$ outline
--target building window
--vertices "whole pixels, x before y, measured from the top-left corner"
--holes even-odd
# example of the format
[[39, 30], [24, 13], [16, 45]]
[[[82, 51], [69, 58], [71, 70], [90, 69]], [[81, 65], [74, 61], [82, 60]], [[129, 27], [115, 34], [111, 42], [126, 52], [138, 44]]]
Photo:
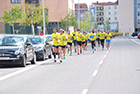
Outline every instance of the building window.
[[80, 13], [83, 13], [83, 10], [80, 10]]
[[82, 6], [79, 7], [82, 8]]
[[13, 4], [17, 3], [21, 3], [21, 0], [11, 0], [12, 5]]
[[111, 20], [110, 16], [108, 19]]
[[75, 7], [78, 8], [78, 6]]
[[138, 24], [140, 24], [140, 19], [138, 19]]
[[114, 20], [117, 20], [117, 17], [115, 17]]
[[108, 14], [109, 15], [111, 15], [110, 11]]
[[110, 6], [108, 8], [110, 11]]
[[137, 8], [140, 8], [140, 3], [138, 3]]
[[86, 8], [87, 8], [87, 6], [83, 6]]
[[25, 3], [32, 4], [38, 4], [40, 2], [37, 0], [25, 0]]
[[138, 11], [138, 16], [140, 16], [140, 11]]
[[117, 9], [117, 6], [114, 6], [114, 9]]
[[115, 10], [114, 15], [117, 15], [117, 12]]

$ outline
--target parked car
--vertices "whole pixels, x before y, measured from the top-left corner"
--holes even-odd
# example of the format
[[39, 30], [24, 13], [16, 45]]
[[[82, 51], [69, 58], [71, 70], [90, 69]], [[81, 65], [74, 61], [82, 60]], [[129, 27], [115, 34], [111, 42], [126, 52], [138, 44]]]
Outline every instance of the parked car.
[[140, 32], [133, 32], [132, 34], [133, 38], [134, 36], [138, 36], [138, 35]]
[[26, 62], [29, 62], [30, 60], [31, 64], [35, 64], [36, 62], [36, 54], [34, 50], [34, 48], [31, 42], [30, 43], [30, 39], [26, 36], [15, 36], [11, 35], [9, 36], [1, 36], [0, 39], [0, 65], [19, 65], [23, 67], [27, 66], [26, 65]]
[[45, 60], [48, 55], [48, 58], [52, 58], [51, 54], [52, 56], [52, 46], [44, 36], [31, 36], [30, 39], [34, 47], [38, 61], [40, 59]]
[[53, 41], [51, 41], [51, 35], [45, 35], [45, 36], [47, 40], [48, 42], [49, 40], [49, 44], [50, 42], [52, 46], [53, 45]]

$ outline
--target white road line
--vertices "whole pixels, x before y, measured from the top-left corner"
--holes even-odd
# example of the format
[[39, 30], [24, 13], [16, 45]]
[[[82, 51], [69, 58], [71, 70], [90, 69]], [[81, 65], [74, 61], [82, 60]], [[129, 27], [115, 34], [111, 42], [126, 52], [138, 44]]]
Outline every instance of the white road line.
[[93, 74], [92, 75], [92, 76], [96, 76], [98, 72], [98, 70], [95, 70]]
[[103, 63], [103, 59], [99, 64], [101, 65]]
[[88, 90], [89, 89], [84, 89], [81, 94], [87, 94]]
[[109, 52], [108, 50], [107, 53]]
[[104, 59], [106, 56], [108, 55], [104, 55]]
[[130, 40], [134, 42], [139, 45], [140, 45], [140, 43], [137, 42], [132, 39]]
[[23, 69], [17, 71], [6, 75], [1, 77], [0, 76], [0, 81], [2, 81], [9, 78], [24, 72], [31, 69], [36, 67], [42, 64], [49, 62], [51, 59], [37, 64], [36, 65], [32, 65]]

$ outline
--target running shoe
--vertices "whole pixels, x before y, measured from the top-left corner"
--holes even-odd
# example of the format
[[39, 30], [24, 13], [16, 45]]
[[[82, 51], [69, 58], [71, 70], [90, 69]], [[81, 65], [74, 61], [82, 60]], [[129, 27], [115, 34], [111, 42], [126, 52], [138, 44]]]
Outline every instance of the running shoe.
[[96, 51], [96, 48], [93, 50]]
[[55, 62], [57, 62], [55, 58], [54, 61]]
[[65, 59], [65, 56], [63, 56], [63, 59]]
[[70, 56], [72, 56], [72, 53], [70, 53]]
[[93, 53], [94, 55], [94, 50]]
[[75, 53], [77, 53], [76, 50], [75, 48]]
[[79, 53], [76, 54], [79, 55]]
[[62, 63], [62, 59], [60, 59], [61, 64]]
[[82, 50], [80, 50], [80, 54], [82, 54]]
[[68, 49], [67, 54], [69, 54], [69, 50]]

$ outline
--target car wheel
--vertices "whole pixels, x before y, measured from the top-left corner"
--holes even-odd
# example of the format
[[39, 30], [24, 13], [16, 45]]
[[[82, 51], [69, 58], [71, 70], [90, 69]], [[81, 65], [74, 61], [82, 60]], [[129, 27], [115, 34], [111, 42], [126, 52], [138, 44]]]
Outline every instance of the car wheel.
[[26, 56], [24, 54], [22, 61], [21, 67], [26, 67]]
[[52, 54], [51, 53], [48, 57], [50, 60], [52, 58]]
[[42, 58], [43, 62], [46, 58], [46, 52], [44, 51]]
[[36, 64], [36, 53], [34, 53], [33, 60], [32, 59], [31, 64]]

